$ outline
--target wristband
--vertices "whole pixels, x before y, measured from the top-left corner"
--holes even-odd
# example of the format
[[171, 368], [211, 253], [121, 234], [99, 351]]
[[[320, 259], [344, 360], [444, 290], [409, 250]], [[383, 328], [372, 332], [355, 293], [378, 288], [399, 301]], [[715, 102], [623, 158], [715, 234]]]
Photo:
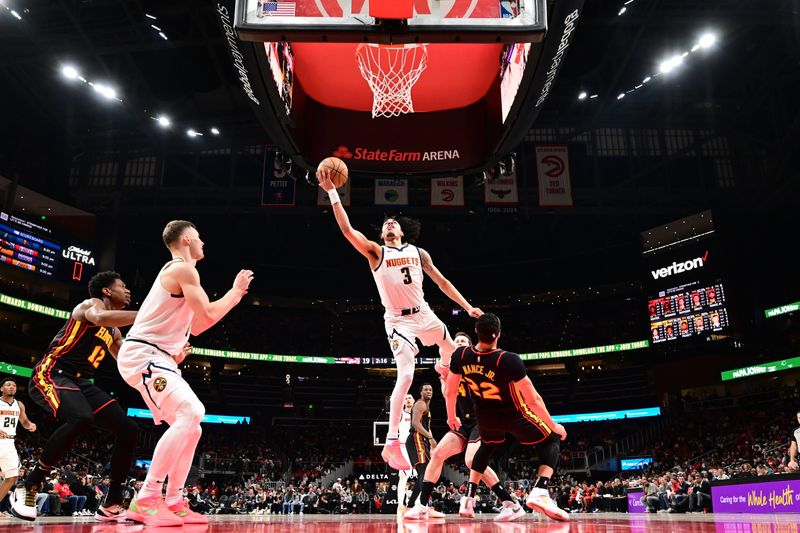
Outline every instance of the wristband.
[[333, 205], [338, 202], [341, 202], [340, 198], [338, 194], [338, 192], [335, 188], [328, 191], [328, 195], [330, 200], [331, 205]]

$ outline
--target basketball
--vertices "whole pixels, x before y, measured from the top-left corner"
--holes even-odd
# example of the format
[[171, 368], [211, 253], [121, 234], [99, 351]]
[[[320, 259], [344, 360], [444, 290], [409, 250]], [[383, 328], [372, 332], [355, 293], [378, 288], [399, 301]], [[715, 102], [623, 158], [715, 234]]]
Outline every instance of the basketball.
[[330, 177], [332, 182], [337, 189], [343, 186], [347, 182], [348, 176], [348, 170], [346, 164], [340, 159], [336, 157], [329, 157], [321, 161], [318, 166], [318, 170], [327, 169], [330, 171]]

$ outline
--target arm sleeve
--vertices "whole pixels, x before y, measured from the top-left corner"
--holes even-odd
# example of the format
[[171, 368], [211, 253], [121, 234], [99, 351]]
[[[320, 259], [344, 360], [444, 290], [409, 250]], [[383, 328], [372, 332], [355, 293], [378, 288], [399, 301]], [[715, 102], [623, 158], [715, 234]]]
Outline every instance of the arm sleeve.
[[516, 382], [527, 376], [527, 372], [523, 362], [517, 353], [510, 352], [504, 352], [501, 361], [501, 367], [507, 375], [511, 382]]

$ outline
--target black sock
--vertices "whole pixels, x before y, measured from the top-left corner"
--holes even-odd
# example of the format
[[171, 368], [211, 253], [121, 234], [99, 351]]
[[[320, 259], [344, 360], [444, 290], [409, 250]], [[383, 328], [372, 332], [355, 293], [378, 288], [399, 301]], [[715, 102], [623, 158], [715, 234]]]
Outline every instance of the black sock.
[[427, 506], [434, 488], [434, 482], [427, 481], [423, 481], [422, 486], [420, 493], [419, 500], [419, 504], [423, 506]]
[[26, 478], [25, 485], [26, 489], [34, 489], [38, 490], [45, 478], [49, 473], [52, 467], [44, 466], [38, 461]]
[[499, 482], [494, 485], [491, 489], [497, 496], [501, 501], [513, 501], [511, 495], [503, 488], [502, 483]]
[[478, 486], [478, 484], [470, 482], [469, 481], [467, 489], [466, 496], [466, 497], [470, 497], [474, 498], [477, 492]]
[[109, 485], [108, 491], [106, 496], [104, 502], [102, 503], [103, 507], [110, 507], [114, 505], [120, 505], [123, 500], [123, 490], [121, 485], [118, 481], [116, 483], [112, 481]]
[[539, 476], [536, 481], [535, 486], [536, 488], [540, 488], [547, 489], [550, 478], [549, 477]]

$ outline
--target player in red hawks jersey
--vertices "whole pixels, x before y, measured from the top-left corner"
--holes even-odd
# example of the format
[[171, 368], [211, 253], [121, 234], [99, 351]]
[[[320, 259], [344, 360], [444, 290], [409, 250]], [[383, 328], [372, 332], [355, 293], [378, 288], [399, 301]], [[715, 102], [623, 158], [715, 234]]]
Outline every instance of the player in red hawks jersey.
[[12, 514], [19, 518], [31, 521], [36, 519], [35, 496], [51, 469], [71, 448], [76, 439], [94, 426], [112, 433], [116, 439], [111, 458], [109, 491], [94, 517], [100, 521], [113, 522], [124, 521], [124, 511], [120, 505], [123, 501], [122, 487], [133, 459], [137, 430], [136, 424], [130, 420], [114, 398], [92, 383], [91, 378], [108, 353], [115, 359], [123, 339], [118, 327], [132, 324], [138, 312], [121, 310], [130, 303], [130, 292], [117, 272], [105, 271], [92, 277], [88, 285], [90, 299], [84, 300], [73, 309], [69, 319], [53, 339], [47, 352], [34, 369], [29, 385], [29, 394], [34, 403], [64, 423], [48, 439], [36, 464], [25, 480], [25, 499], [12, 503]]

